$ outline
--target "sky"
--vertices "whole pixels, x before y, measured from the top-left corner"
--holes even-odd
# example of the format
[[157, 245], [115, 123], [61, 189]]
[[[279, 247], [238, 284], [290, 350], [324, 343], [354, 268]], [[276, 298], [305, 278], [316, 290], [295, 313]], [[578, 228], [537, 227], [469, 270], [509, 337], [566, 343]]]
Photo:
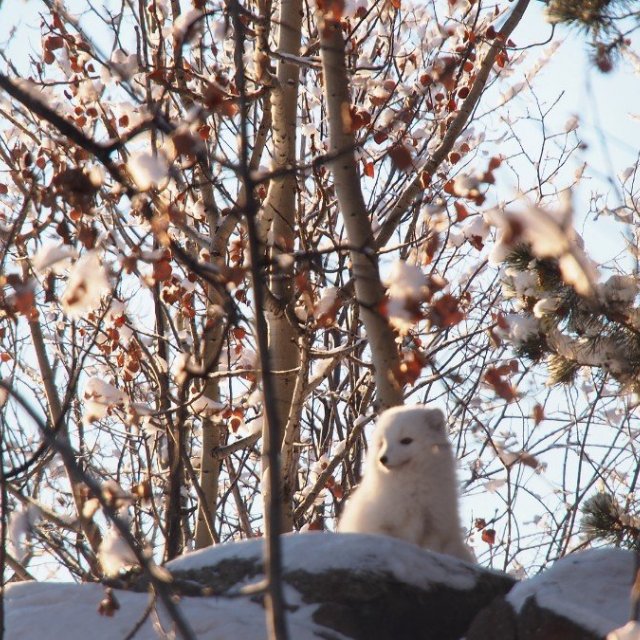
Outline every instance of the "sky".
[[[583, 225], [588, 211], [591, 192], [609, 193], [608, 205], [611, 209], [621, 204], [620, 199], [612, 189], [609, 181], [637, 160], [640, 149], [640, 107], [638, 103], [638, 78], [628, 62], [622, 60], [610, 74], [601, 73], [589, 60], [588, 37], [574, 29], [558, 25], [556, 32], [564, 41], [542, 73], [535, 90], [548, 102], [563, 94], [551, 119], [561, 126], [570, 118], [577, 115], [580, 122], [579, 135], [588, 148], [573, 160], [574, 168], [587, 161], [586, 179], [575, 195], [576, 223], [579, 231], [583, 232], [588, 254], [599, 263], [608, 261], [620, 251], [623, 226], [602, 218], [597, 226]], [[551, 28], [544, 18], [544, 8], [542, 2], [532, 2], [525, 17], [513, 34], [513, 38], [517, 45], [523, 47], [549, 39]]]

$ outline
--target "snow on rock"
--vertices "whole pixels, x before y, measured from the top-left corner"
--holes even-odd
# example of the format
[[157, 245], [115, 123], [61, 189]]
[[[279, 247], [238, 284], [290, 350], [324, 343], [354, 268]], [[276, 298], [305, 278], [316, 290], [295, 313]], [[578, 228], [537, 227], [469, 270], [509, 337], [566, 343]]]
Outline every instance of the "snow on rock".
[[604, 637], [613, 630], [624, 626], [628, 619], [631, 605], [630, 596], [636, 566], [635, 553], [618, 549], [595, 549], [573, 554], [559, 560], [552, 568], [536, 577], [520, 583], [510, 592], [506, 599], [517, 613], [521, 612], [529, 600], [533, 598], [539, 608], [546, 609], [570, 620], [599, 637]]
[[[398, 579], [420, 588], [426, 589], [435, 584], [443, 583], [457, 589], [472, 589], [476, 583], [478, 569], [454, 558], [426, 552], [415, 545], [385, 536], [369, 534], [337, 534], [319, 533], [293, 534], [282, 536], [284, 573], [301, 569], [311, 573], [319, 573], [336, 569], [347, 569], [353, 571], [387, 571]], [[232, 544], [213, 547], [189, 553], [167, 564], [168, 570], [182, 572], [195, 570], [235, 558], [249, 560], [261, 558], [263, 544], [258, 540], [249, 540]]]
[[[284, 586], [289, 637], [296, 640], [326, 639], [407, 640], [458, 640], [478, 613], [498, 596], [506, 594], [514, 582], [511, 578], [450, 557], [429, 552], [404, 541], [382, 536], [362, 534], [307, 533], [283, 535]], [[106, 594], [104, 586], [95, 584], [25, 583], [7, 585], [4, 596], [6, 640], [38, 638], [64, 638], [68, 640], [108, 640], [126, 637], [139, 622], [144, 621], [135, 640], [150, 640], [160, 637], [158, 622], [170, 635], [171, 621], [161, 605], [145, 619], [150, 600], [148, 593], [113, 589], [112, 595], [117, 604], [111, 615], [100, 615], [98, 609]], [[166, 565], [182, 593], [195, 593], [199, 585], [208, 587], [216, 596], [192, 597], [183, 594], [177, 602], [183, 616], [192, 627], [195, 637], [210, 640], [266, 640], [265, 612], [259, 598], [238, 595], [239, 587], [261, 581], [263, 540], [252, 540], [216, 546], [184, 555]]]
[[[149, 594], [118, 591], [113, 592], [120, 607], [110, 617], [98, 614], [98, 605], [105, 596], [105, 588], [97, 584], [25, 583], [7, 585], [5, 593], [5, 640], [29, 640], [39, 638], [74, 640], [113, 640], [126, 637], [142, 618], [149, 604]], [[183, 597], [178, 605], [197, 638], [212, 640], [266, 640], [264, 609], [258, 604], [247, 600]], [[309, 618], [314, 606], [304, 606], [287, 616], [291, 637], [297, 640], [316, 640], [322, 636], [314, 634], [316, 627]], [[135, 636], [136, 640], [155, 640], [164, 636], [157, 632], [155, 615], [150, 615]], [[165, 630], [171, 630], [171, 621], [167, 614], [158, 606], [160, 622]]]
[[[506, 594], [513, 584], [513, 579], [452, 557], [430, 552], [402, 540], [371, 534], [304, 533], [283, 536], [283, 577], [285, 584], [299, 592], [303, 602], [316, 605], [312, 620], [324, 627], [324, 637], [337, 639], [344, 636], [357, 640], [458, 640], [481, 609], [489, 605], [496, 597]], [[254, 540], [191, 553], [168, 564], [176, 579], [213, 586], [216, 592], [234, 594], [242, 586], [260, 581], [262, 577], [262, 541]]]

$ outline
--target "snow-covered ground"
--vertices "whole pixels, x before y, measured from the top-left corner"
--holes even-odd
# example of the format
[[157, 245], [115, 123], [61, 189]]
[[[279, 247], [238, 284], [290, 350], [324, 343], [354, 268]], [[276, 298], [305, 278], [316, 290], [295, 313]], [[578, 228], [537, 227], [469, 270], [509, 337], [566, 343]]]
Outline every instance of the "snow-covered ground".
[[[171, 622], [160, 606], [151, 608], [149, 594], [113, 591], [119, 607], [111, 616], [101, 615], [98, 610], [106, 589], [99, 584], [35, 583], [24, 582], [8, 585], [5, 594], [5, 640], [117, 640], [134, 637], [138, 640], [152, 640], [171, 630]], [[283, 536], [284, 573], [300, 570], [315, 574], [340, 568], [356, 572], [386, 572], [411, 585], [424, 589], [443, 585], [459, 590], [472, 589], [484, 570], [456, 559], [427, 552], [411, 544], [387, 537], [361, 534], [306, 533]], [[611, 630], [625, 626], [630, 610], [630, 592], [636, 568], [633, 553], [614, 549], [577, 553], [558, 562], [554, 567], [537, 577], [518, 584], [506, 598], [518, 612], [529, 598], [535, 597], [539, 605], [572, 620], [605, 638]], [[179, 606], [197, 638], [212, 640], [259, 640], [266, 638], [264, 609], [259, 603], [236, 593], [245, 581], [230, 587], [234, 597], [181, 597]], [[263, 550], [260, 539], [219, 546], [188, 554], [169, 563], [167, 567], [174, 574], [193, 571], [235, 558], [259, 562]], [[318, 605], [305, 603], [295, 589], [286, 584], [285, 597], [290, 608], [287, 617], [291, 640], [326, 638], [342, 639], [342, 635], [315, 624], [312, 616]], [[258, 582], [263, 576], [255, 575], [250, 582]], [[140, 627], [135, 636], [130, 635], [140, 622]]]
[[[5, 639], [10, 640], [119, 640], [126, 638], [144, 616], [150, 602], [149, 595], [118, 591], [115, 596], [120, 607], [111, 617], [100, 615], [98, 608], [106, 590], [100, 585], [94, 584], [79, 585], [62, 583], [22, 583], [8, 586], [6, 596]], [[259, 640], [266, 638], [263, 607], [245, 599], [191, 598], [185, 597], [180, 600], [180, 608], [197, 637], [209, 640]], [[317, 639], [311, 617], [313, 607], [304, 606], [287, 616], [292, 637], [303, 640]], [[158, 605], [135, 636], [136, 640], [153, 640], [163, 637], [162, 630], [171, 631], [171, 621]]]
[[[100, 615], [98, 608], [105, 595], [105, 588], [98, 584], [26, 583], [8, 585], [5, 595], [5, 640], [118, 640], [127, 636], [144, 616], [150, 602], [149, 595], [113, 590], [120, 608], [111, 616]], [[355, 534], [306, 533], [283, 536], [284, 571], [301, 569], [314, 574], [338, 568], [359, 571], [383, 570], [406, 582], [422, 588], [444, 583], [458, 589], [471, 589], [476, 581], [477, 569], [458, 560], [430, 554], [411, 544], [382, 536]], [[266, 637], [264, 608], [246, 597], [204, 598], [182, 597], [179, 603], [180, 608], [198, 638], [210, 640], [259, 640]], [[195, 570], [234, 558], [260, 560], [263, 544], [259, 539], [224, 545], [187, 554], [166, 565], [171, 572]], [[297, 640], [326, 638], [327, 629], [314, 624], [312, 616], [318, 605], [304, 603], [295, 589], [287, 585], [285, 591], [286, 602], [297, 609], [289, 611], [287, 618], [291, 638]], [[136, 640], [149, 640], [161, 637], [160, 628], [170, 629], [170, 621], [159, 604], [157, 612], [151, 613], [135, 636]], [[341, 636], [333, 631], [335, 639]], [[260, 575], [251, 580], [258, 582]], [[325, 635], [316, 635], [321, 630]]]

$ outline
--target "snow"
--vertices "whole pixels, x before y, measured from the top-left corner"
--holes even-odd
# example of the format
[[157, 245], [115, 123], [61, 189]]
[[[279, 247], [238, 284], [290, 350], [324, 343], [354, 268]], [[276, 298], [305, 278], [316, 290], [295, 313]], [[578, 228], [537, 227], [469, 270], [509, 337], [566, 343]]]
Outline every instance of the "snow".
[[578, 294], [591, 295], [598, 276], [595, 266], [585, 253], [582, 239], [573, 227], [573, 210], [570, 190], [566, 190], [560, 193], [556, 210], [547, 210], [527, 201], [524, 211], [493, 210], [484, 214], [487, 223], [498, 228], [500, 232], [493, 250], [489, 258], [491, 263], [496, 264], [504, 260], [508, 252], [506, 247], [515, 240], [527, 242], [535, 256], [539, 258], [557, 258], [563, 278], [567, 283], [573, 285]]
[[69, 265], [69, 259], [77, 257], [77, 252], [73, 248], [63, 244], [49, 242], [42, 246], [33, 258], [33, 265], [35, 270], [39, 273], [43, 274], [50, 270], [59, 275]]
[[207, 397], [199, 392], [194, 392], [189, 402], [192, 409], [197, 415], [210, 415], [221, 412], [225, 407], [226, 405]]
[[125, 569], [137, 565], [137, 560], [135, 555], [128, 544], [114, 527], [110, 527], [104, 536], [98, 551], [98, 557], [106, 575], [114, 577], [118, 575], [121, 569]]
[[388, 284], [388, 294], [390, 298], [420, 300], [424, 298], [424, 293], [427, 288], [427, 282], [426, 275], [419, 266], [407, 263], [406, 261], [398, 260], [392, 266], [387, 280]]
[[601, 298], [608, 303], [620, 303], [626, 305], [633, 304], [639, 289], [637, 279], [635, 275], [613, 275], [604, 283], [598, 286], [598, 292]]
[[462, 232], [465, 238], [468, 239], [478, 238], [483, 241], [485, 240], [489, 233], [490, 229], [483, 216], [474, 216], [466, 221], [462, 228]]
[[[64, 638], [68, 640], [112, 640], [125, 637], [142, 618], [149, 604], [149, 594], [113, 591], [120, 608], [111, 617], [98, 614], [98, 605], [105, 595], [105, 589], [98, 584], [28, 583], [8, 584], [5, 594], [5, 640], [28, 640], [38, 638]], [[179, 607], [197, 637], [209, 640], [249, 639], [261, 640], [266, 638], [264, 609], [259, 605], [246, 599], [193, 598], [185, 597], [180, 600]], [[295, 611], [289, 612], [287, 619], [291, 637], [301, 640], [316, 640], [322, 636], [314, 634], [314, 629], [321, 629], [310, 620], [316, 605], [304, 605]], [[135, 636], [136, 640], [154, 640], [165, 636], [158, 633], [156, 615], [152, 613]], [[158, 604], [160, 622], [165, 629], [171, 629], [170, 619]], [[296, 601], [288, 588], [286, 592], [288, 601]]]
[[[538, 287], [538, 277], [536, 272], [532, 270], [521, 271], [511, 267], [504, 268], [504, 276], [510, 286], [518, 298], [527, 297], [538, 297], [539, 290]], [[506, 298], [509, 295], [505, 292]]]
[[573, 554], [561, 559], [550, 569], [536, 577], [518, 584], [508, 595], [506, 600], [519, 612], [529, 598], [535, 597], [538, 605], [573, 621], [600, 636], [605, 636], [612, 630], [622, 626], [627, 622], [630, 609], [630, 593], [633, 582], [636, 562], [633, 552], [617, 549], [596, 549]]
[[509, 314], [504, 318], [508, 324], [509, 340], [515, 344], [520, 344], [539, 335], [540, 331], [540, 327], [536, 318], [530, 315], [525, 315]]
[[27, 554], [26, 542], [31, 530], [31, 528], [40, 517], [40, 510], [36, 507], [31, 505], [18, 511], [12, 512], [9, 516], [9, 520], [7, 530], [7, 535], [8, 549], [18, 561], [22, 562]]
[[102, 296], [109, 291], [110, 287], [106, 271], [102, 265], [97, 252], [89, 251], [76, 261], [71, 269], [66, 288], [62, 296], [61, 301], [64, 312], [73, 319], [81, 319], [89, 312], [94, 310], [100, 305]]
[[[630, 592], [634, 576], [635, 562], [633, 553], [616, 549], [599, 549], [574, 554], [561, 560], [545, 573], [516, 585], [506, 599], [519, 612], [529, 598], [535, 597], [539, 605], [575, 622], [603, 638], [609, 634], [609, 640], [638, 640], [638, 625], [627, 624], [630, 607]], [[104, 640], [125, 637], [143, 617], [149, 605], [149, 594], [114, 590], [113, 594], [119, 606], [111, 616], [99, 615], [98, 608], [106, 593], [103, 585], [85, 584], [22, 582], [7, 585], [5, 593], [5, 639], [55, 638]], [[407, 583], [425, 590], [438, 583], [461, 590], [474, 588], [481, 569], [456, 559], [425, 551], [409, 543], [382, 536], [362, 534], [306, 533], [285, 535], [282, 539], [285, 572], [299, 570], [319, 573], [333, 569], [350, 569], [356, 572], [385, 571]], [[236, 597], [181, 597], [178, 603], [184, 618], [188, 620], [196, 636], [210, 640], [247, 639], [266, 639], [264, 610], [259, 603], [236, 595]], [[173, 572], [197, 570], [232, 558], [260, 560], [264, 541], [250, 540], [210, 548], [187, 554], [169, 563], [166, 567]], [[300, 640], [321, 639], [323, 629], [313, 622], [312, 617], [318, 605], [303, 603], [300, 592], [285, 584], [285, 598], [290, 607], [287, 615], [290, 637]], [[158, 624], [170, 630], [170, 619], [158, 603], [158, 614], [152, 612], [135, 637], [140, 640], [152, 640], [158, 637]], [[255, 576], [252, 581], [259, 582], [262, 576]]]
[[540, 319], [546, 316], [554, 313], [558, 309], [560, 302], [558, 299], [552, 298], [542, 298], [534, 305], [533, 309], [533, 313], [536, 318]]
[[83, 417], [83, 422], [87, 424], [105, 417], [110, 406], [116, 405], [126, 401], [127, 397], [123, 392], [112, 385], [97, 377], [91, 377], [86, 382], [83, 393], [84, 406]]
[[419, 318], [417, 308], [421, 301], [425, 300], [429, 292], [427, 279], [425, 274], [419, 266], [399, 260], [393, 264], [387, 279], [388, 293], [389, 299], [387, 309], [389, 319], [392, 325], [404, 336], [412, 328]]
[[[125, 637], [142, 618], [149, 604], [149, 594], [114, 590], [113, 594], [119, 605], [112, 617], [98, 614], [98, 606], [105, 596], [105, 587], [95, 584], [76, 584], [23, 582], [8, 585], [5, 594], [5, 640], [27, 640], [31, 638], [64, 638], [68, 640], [108, 640]], [[357, 534], [306, 533], [282, 536], [285, 570], [302, 569], [311, 572], [320, 572], [336, 568], [347, 568], [363, 571], [386, 571], [408, 583], [424, 588], [443, 583], [459, 589], [471, 589], [475, 584], [479, 569], [455, 559], [428, 553], [411, 544], [381, 536]], [[196, 636], [210, 640], [228, 640], [232, 638], [257, 640], [266, 639], [265, 616], [262, 606], [246, 597], [221, 598], [209, 597], [198, 598], [184, 597], [179, 600], [180, 611], [189, 622]], [[198, 569], [231, 558], [258, 559], [262, 557], [263, 543], [260, 539], [207, 548], [188, 554], [167, 564], [172, 572]], [[285, 600], [292, 606], [287, 615], [290, 637], [299, 640], [309, 640], [325, 637], [326, 628], [320, 627], [311, 620], [317, 604], [304, 604], [299, 593], [289, 585], [285, 585]], [[170, 619], [158, 604], [159, 619], [152, 613], [135, 636], [137, 640], [151, 640], [159, 637], [156, 627], [158, 619], [165, 629], [170, 628]], [[338, 633], [332, 631], [332, 637], [341, 638]]]
[[147, 191], [153, 187], [157, 188], [161, 190], [165, 187], [168, 181], [169, 168], [164, 156], [160, 154], [154, 155], [142, 152], [131, 156], [127, 164], [128, 170], [137, 187], [142, 191]]
[[127, 55], [126, 52], [121, 49], [115, 49], [111, 56], [111, 62], [119, 74], [128, 79], [132, 77], [138, 70], [138, 65], [137, 56], [133, 54]]
[[[452, 557], [427, 552], [413, 544], [389, 537], [370, 534], [336, 534], [323, 532], [289, 534], [282, 537], [283, 549], [283, 565], [285, 572], [299, 569], [314, 573], [319, 573], [333, 569], [349, 569], [355, 571], [387, 571], [400, 580], [426, 590], [434, 584], [446, 584], [457, 589], [471, 589], [475, 585], [478, 569]], [[262, 553], [262, 542], [258, 540], [249, 540], [232, 544], [212, 547], [187, 554], [167, 564], [171, 571], [188, 571], [211, 565], [230, 558], [259, 559]]]
[[201, 21], [203, 14], [200, 10], [193, 9], [179, 15], [175, 21], [173, 26], [172, 33], [177, 40], [183, 40], [188, 35], [194, 36], [198, 31], [198, 35], [202, 30], [202, 23]]

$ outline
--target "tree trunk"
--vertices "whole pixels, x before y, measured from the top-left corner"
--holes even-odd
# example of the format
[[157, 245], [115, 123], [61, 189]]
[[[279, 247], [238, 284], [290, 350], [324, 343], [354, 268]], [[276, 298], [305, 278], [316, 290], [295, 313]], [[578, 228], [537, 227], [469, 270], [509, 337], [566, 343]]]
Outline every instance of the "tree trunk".
[[[291, 172], [271, 179], [260, 223], [261, 242], [270, 248], [270, 255], [273, 264], [270, 282], [271, 290], [276, 301], [276, 308], [272, 305], [268, 315], [270, 356], [275, 380], [275, 402], [282, 442], [286, 422], [289, 415], [300, 362], [296, 328], [292, 324], [288, 312], [294, 299], [294, 264], [287, 262], [279, 263], [278, 257], [294, 250], [295, 236], [297, 184], [295, 175]], [[296, 163], [296, 134], [299, 69], [296, 65], [279, 60], [277, 70], [277, 85], [272, 89], [271, 98], [274, 169], [281, 170], [294, 167]], [[302, 0], [281, 0], [278, 21], [277, 49], [280, 53], [299, 55], [301, 37]], [[297, 466], [293, 464], [282, 468], [283, 505], [282, 524], [283, 531], [290, 531], [293, 527], [293, 499]], [[266, 482], [262, 490], [271, 491]], [[263, 469], [263, 478], [267, 478], [266, 469]]]
[[325, 95], [327, 102], [330, 138], [329, 153], [336, 156], [330, 165], [334, 178], [335, 190], [351, 249], [350, 253], [356, 296], [371, 351], [379, 404], [385, 408], [403, 403], [403, 390], [396, 377], [399, 363], [394, 334], [387, 319], [381, 312], [385, 291], [380, 278], [378, 262], [370, 220], [365, 204], [354, 154], [355, 138], [350, 128], [349, 110], [351, 103], [344, 54], [345, 45], [340, 22], [320, 14], [318, 19]]
[[[55, 377], [48, 358], [41, 326], [37, 319], [29, 319], [29, 325], [31, 336], [46, 397], [51, 427], [58, 428], [59, 436], [65, 444], [70, 445], [69, 433], [65, 424], [61, 424], [64, 420], [62, 406], [56, 385]], [[75, 469], [67, 464], [63, 458], [63, 464], [71, 489], [76, 511], [81, 528], [93, 552], [97, 553], [102, 539], [99, 528], [92, 519], [84, 516], [83, 508], [87, 498], [86, 494], [83, 490], [83, 484]], [[99, 571], [97, 562], [91, 567], [95, 571]]]

